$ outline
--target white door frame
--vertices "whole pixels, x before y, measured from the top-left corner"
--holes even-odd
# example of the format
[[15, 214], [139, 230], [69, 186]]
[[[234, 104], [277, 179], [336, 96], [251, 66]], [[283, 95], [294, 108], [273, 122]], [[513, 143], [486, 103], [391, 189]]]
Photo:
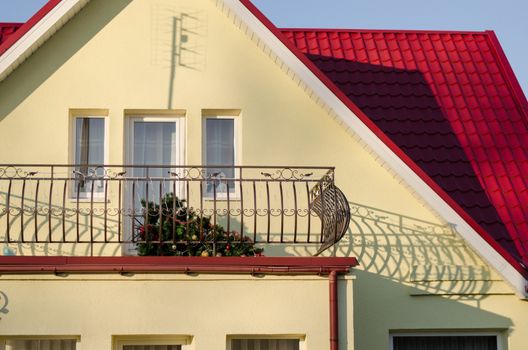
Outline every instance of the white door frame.
[[[134, 123], [137, 122], [174, 122], [176, 127], [176, 151], [172, 157], [171, 165], [183, 166], [185, 162], [185, 120], [184, 116], [174, 115], [162, 115], [148, 114], [142, 115], [126, 115], [125, 120], [125, 133], [124, 138], [125, 152], [124, 156], [125, 160], [125, 165], [134, 165], [134, 156], [133, 151], [134, 147]], [[123, 248], [123, 254], [128, 255], [135, 255], [135, 244], [125, 244]], [[132, 231], [131, 224], [128, 220], [124, 220], [124, 232], [129, 232], [128, 236], [123, 237], [127, 240], [131, 238]], [[124, 205], [125, 210], [130, 209], [130, 204], [131, 200], [130, 195], [126, 190], [123, 196]], [[180, 185], [177, 189], [175, 195], [182, 197], [183, 193], [181, 193], [183, 187]], [[126, 172], [130, 171], [126, 176], [132, 176], [132, 169], [129, 168]]]

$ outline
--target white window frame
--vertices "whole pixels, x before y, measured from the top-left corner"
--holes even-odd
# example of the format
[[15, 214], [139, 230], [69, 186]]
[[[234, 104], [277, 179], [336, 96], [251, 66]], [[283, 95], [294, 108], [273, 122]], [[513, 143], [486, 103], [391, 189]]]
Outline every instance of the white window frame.
[[461, 336], [495, 336], [497, 343], [497, 350], [504, 350], [502, 344], [502, 338], [501, 340], [502, 333], [497, 331], [495, 332], [485, 332], [471, 331], [467, 332], [463, 331], [452, 331], [450, 332], [398, 332], [390, 333], [389, 338], [389, 350], [394, 350], [394, 337], [437, 337], [448, 336], [452, 337]]
[[185, 164], [186, 145], [185, 134], [185, 115], [174, 114], [174, 115], [126, 115], [125, 138], [126, 149], [125, 152], [125, 164], [132, 165], [134, 157], [133, 150], [133, 144], [134, 140], [133, 131], [134, 122], [138, 121], [143, 122], [175, 122], [176, 126], [176, 135], [179, 151], [175, 153], [173, 165], [184, 166]]
[[[233, 120], [234, 124], [234, 141], [233, 139], [234, 147], [234, 166], [240, 165], [241, 155], [241, 125], [240, 111], [235, 112], [231, 111], [225, 112], [221, 111], [213, 112], [208, 112], [205, 109], [202, 113], [202, 162], [205, 167], [210, 165], [206, 163], [207, 159], [207, 140], [206, 123], [208, 119], [220, 119]], [[234, 191], [229, 196], [230, 200], [236, 200], [240, 198], [240, 189], [238, 185], [235, 185]], [[204, 199], [209, 200], [213, 200], [214, 198], [213, 194], [208, 192], [204, 187]], [[216, 200], [227, 200], [227, 193], [216, 193]], [[237, 168], [235, 168], [234, 177], [239, 180], [240, 172]], [[235, 180], [235, 184], [239, 181]]]
[[226, 350], [232, 350], [232, 340], [244, 339], [265, 340], [280, 340], [284, 339], [287, 340], [299, 340], [299, 350], [306, 350], [306, 344], [305, 340], [307, 335], [301, 334], [265, 334], [261, 335], [255, 334], [247, 335], [249, 334], [232, 334], [227, 336], [226, 344], [227, 342]]
[[192, 346], [193, 336], [189, 335], [120, 335], [118, 336], [113, 336], [113, 350], [123, 350], [123, 346], [138, 346], [161, 345], [180, 345], [183, 350], [191, 350]]
[[59, 335], [52, 335], [54, 336], [46, 335], [24, 336], [19, 335], [15, 336], [2, 335], [0, 338], [0, 350], [6, 350], [6, 342], [10, 340], [27, 340], [31, 341], [50, 340], [75, 340], [75, 350], [81, 350], [81, 340], [80, 336], [76, 336], [66, 335], [63, 336]]
[[[138, 121], [143, 122], [174, 122], [176, 125], [176, 142], [179, 152], [175, 152], [173, 160], [171, 161], [171, 165], [180, 166], [185, 166], [186, 142], [185, 137], [186, 133], [185, 126], [185, 115], [175, 114], [170, 115], [128, 115], [126, 119], [126, 125], [125, 129], [126, 133], [125, 142], [126, 140], [125, 161], [125, 165], [133, 165], [134, 153], [133, 155], [134, 137], [133, 133], [134, 127], [134, 122]], [[185, 198], [186, 194], [184, 184], [181, 184], [174, 195], [178, 196], [180, 198]], [[132, 176], [130, 175], [131, 168], [123, 170], [127, 171], [127, 176]], [[177, 169], [177, 172], [183, 173], [182, 169]], [[129, 200], [125, 198], [126, 204]]]
[[[108, 110], [87, 110], [77, 109], [75, 110], [70, 110], [70, 144], [69, 148], [70, 152], [70, 164], [75, 164], [76, 146], [77, 137], [76, 130], [76, 123], [77, 119], [93, 118], [94, 119], [103, 119], [104, 123], [104, 137], [103, 164], [108, 164], [109, 158], [109, 133]], [[78, 197], [80, 201], [91, 201], [91, 191], [81, 192], [77, 195], [75, 186], [75, 182], [72, 182], [69, 191], [71, 200], [77, 200]], [[93, 197], [95, 201], [99, 202], [104, 200], [104, 190], [101, 192], [94, 192]], [[75, 170], [72, 166], [71, 171]], [[71, 177], [75, 176], [72, 172]]]

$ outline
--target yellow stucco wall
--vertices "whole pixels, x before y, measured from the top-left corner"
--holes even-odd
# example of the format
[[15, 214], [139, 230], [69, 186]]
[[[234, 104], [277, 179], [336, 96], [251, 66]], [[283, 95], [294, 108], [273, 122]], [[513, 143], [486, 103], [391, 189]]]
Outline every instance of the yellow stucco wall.
[[[0, 323], [0, 336], [32, 336], [47, 335], [80, 337], [81, 349], [112, 349], [112, 338], [140, 335], [139, 339], [160, 339], [155, 335], [170, 336], [186, 336], [192, 339], [189, 349], [225, 350], [229, 336], [293, 337], [301, 340], [302, 349], [325, 349], [329, 342], [329, 283], [327, 278], [314, 276], [280, 276], [218, 275], [144, 274], [122, 276], [115, 274], [81, 275], [71, 274], [67, 276], [34, 275], [16, 276], [2, 276], [0, 283], [3, 298], [8, 298]], [[340, 343], [343, 349], [353, 349], [352, 304], [352, 280], [350, 276], [340, 278], [338, 282], [343, 306], [340, 312]]]
[[[206, 1], [131, 1], [122, 0], [107, 2], [95, 0], [90, 4], [0, 85], [0, 145], [4, 150], [1, 163], [67, 163], [71, 160], [68, 147], [70, 130], [69, 109], [108, 108], [109, 126], [109, 163], [122, 164], [125, 160], [124, 147], [125, 109], [185, 109], [186, 131], [186, 164], [202, 164], [202, 109], [240, 109], [242, 122], [242, 165], [336, 165], [339, 185], [357, 202], [399, 212], [402, 203], [406, 203], [405, 211], [421, 218], [435, 220], [410, 193], [378, 165], [375, 159], [357, 143], [288, 77], [243, 33], [212, 4]], [[189, 25], [197, 28], [196, 40], [191, 34], [188, 40], [196, 51], [195, 68], [176, 64], [170, 97], [172, 19], [186, 13], [198, 18]]]
[[[185, 163], [202, 164], [202, 114], [204, 109], [240, 109], [241, 133], [241, 165], [327, 165], [336, 167], [336, 182], [351, 202], [352, 220], [348, 234], [338, 247], [326, 254], [356, 256], [361, 264], [356, 271], [358, 279], [355, 283], [355, 349], [388, 349], [390, 330], [482, 330], [498, 332], [509, 346], [501, 349], [523, 349], [528, 338], [522, 332], [528, 325], [528, 305], [513, 295], [513, 290], [444, 222], [419, 199], [343, 128], [245, 34], [210, 1], [128, 0], [93, 0], [0, 85], [0, 163], [71, 163], [70, 140], [70, 109], [108, 109], [109, 131], [109, 163], [124, 164], [126, 109], [156, 110], [176, 109], [185, 114]], [[187, 30], [186, 50], [175, 62], [171, 57], [174, 19], [183, 19]], [[266, 246], [266, 255], [308, 255], [314, 253], [314, 246]], [[40, 290], [57, 289], [57, 298], [70, 292], [65, 287], [77, 289], [87, 283], [73, 279], [69, 282], [36, 281]], [[25, 314], [14, 309], [0, 321], [0, 330], [5, 335], [16, 330]], [[29, 281], [1, 281], [0, 292], [9, 289], [13, 294], [30, 293]], [[107, 285], [120, 295], [124, 293], [124, 283], [107, 281], [88, 283], [100, 297]], [[38, 329], [21, 328], [20, 332], [43, 333], [60, 331], [50, 322], [41, 322]], [[204, 331], [201, 323], [196, 330], [180, 330], [186, 334], [197, 334]], [[12, 316], [20, 318], [8, 328], [2, 327]], [[182, 306], [187, 314], [196, 313], [190, 303]], [[156, 282], [156, 293], [161, 293], [161, 282]], [[301, 332], [287, 326], [283, 332]], [[108, 344], [108, 338], [101, 338], [99, 344]], [[112, 317], [112, 307], [103, 310]], [[152, 282], [141, 282], [146, 289]], [[243, 288], [255, 288], [252, 282]]]

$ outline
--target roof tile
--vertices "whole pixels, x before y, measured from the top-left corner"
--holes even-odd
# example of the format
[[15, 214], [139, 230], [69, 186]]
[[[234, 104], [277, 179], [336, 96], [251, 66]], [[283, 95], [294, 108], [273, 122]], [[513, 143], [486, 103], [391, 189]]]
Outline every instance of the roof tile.
[[21, 23], [0, 23], [0, 44], [2, 44], [10, 35], [14, 34], [17, 29], [23, 24]]

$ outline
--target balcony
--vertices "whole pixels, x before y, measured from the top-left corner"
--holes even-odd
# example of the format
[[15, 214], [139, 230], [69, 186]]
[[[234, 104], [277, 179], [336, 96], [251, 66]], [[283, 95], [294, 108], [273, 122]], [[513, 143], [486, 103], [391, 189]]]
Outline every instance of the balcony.
[[[0, 165], [0, 239], [4, 241], [3, 255], [94, 256], [149, 255], [194, 255], [205, 246], [212, 255], [225, 255], [226, 244], [248, 241], [257, 246], [271, 244], [306, 244], [316, 246], [318, 255], [341, 239], [349, 226], [350, 212], [347, 199], [334, 183], [334, 167], [182, 166], [162, 165], [142, 166], [120, 165], [35, 165]], [[167, 251], [159, 249], [167, 246]]]

